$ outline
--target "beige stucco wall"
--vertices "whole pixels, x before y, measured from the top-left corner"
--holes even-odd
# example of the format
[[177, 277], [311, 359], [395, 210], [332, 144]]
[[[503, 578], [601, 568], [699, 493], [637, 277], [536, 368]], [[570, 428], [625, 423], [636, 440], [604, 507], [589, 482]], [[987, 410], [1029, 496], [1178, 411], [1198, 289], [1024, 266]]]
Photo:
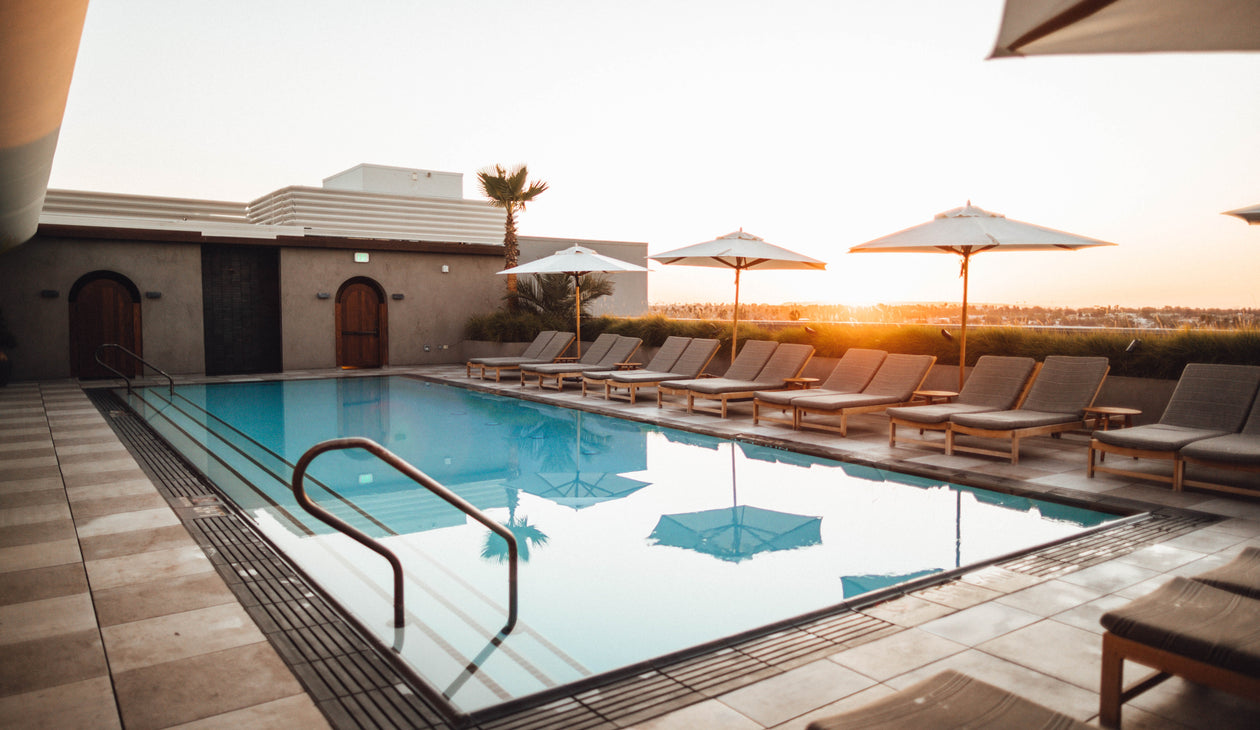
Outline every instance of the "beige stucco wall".
[[[502, 268], [502, 260], [496, 256], [370, 251], [368, 263], [355, 263], [353, 250], [294, 249], [281, 251], [281, 298], [284, 369], [323, 368], [336, 367], [334, 316], [336, 294], [344, 282], [353, 277], [367, 277], [377, 282], [385, 291], [388, 313], [390, 365], [407, 365], [458, 362], [464, 324], [471, 315], [497, 308], [504, 283], [495, 273]], [[319, 292], [331, 295], [329, 299], [318, 299]], [[395, 294], [404, 295], [402, 300], [392, 299]]]
[[[83, 274], [98, 270], [109, 270], [128, 277], [140, 290], [143, 356], [171, 373], [194, 373], [204, 371], [200, 250], [198, 245], [88, 240], [67, 240], [39, 237], [0, 255], [0, 307], [19, 345], [9, 354], [14, 362], [14, 380], [69, 377], [69, 291]], [[57, 291], [57, 298], [41, 298], [43, 289]], [[144, 292], [161, 292], [159, 299], [144, 298]]]

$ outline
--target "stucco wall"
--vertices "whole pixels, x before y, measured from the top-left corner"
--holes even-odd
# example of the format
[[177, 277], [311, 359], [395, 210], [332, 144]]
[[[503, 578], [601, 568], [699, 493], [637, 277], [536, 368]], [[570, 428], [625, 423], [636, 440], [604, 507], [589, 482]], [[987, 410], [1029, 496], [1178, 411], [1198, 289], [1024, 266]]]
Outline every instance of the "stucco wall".
[[[71, 240], [39, 237], [0, 255], [0, 307], [19, 344], [11, 353], [15, 380], [70, 377], [69, 336], [69, 293], [75, 282], [86, 273], [107, 269], [129, 278], [141, 292], [142, 339], [145, 358], [172, 373], [195, 373], [204, 371], [200, 246], [121, 241]], [[57, 298], [41, 298], [42, 290], [57, 291]], [[159, 299], [144, 298], [144, 292], [161, 292]]]
[[[471, 315], [498, 308], [503, 284], [495, 272], [502, 268], [502, 259], [495, 256], [370, 251], [368, 263], [354, 263], [354, 250], [290, 249], [281, 251], [281, 297], [284, 369], [336, 367], [334, 316], [336, 292], [347, 279], [364, 276], [377, 282], [385, 291], [388, 315], [389, 365], [407, 365], [458, 362], [464, 324]], [[318, 299], [319, 292], [331, 295], [328, 299]], [[392, 299], [394, 294], [403, 294], [403, 300]]]

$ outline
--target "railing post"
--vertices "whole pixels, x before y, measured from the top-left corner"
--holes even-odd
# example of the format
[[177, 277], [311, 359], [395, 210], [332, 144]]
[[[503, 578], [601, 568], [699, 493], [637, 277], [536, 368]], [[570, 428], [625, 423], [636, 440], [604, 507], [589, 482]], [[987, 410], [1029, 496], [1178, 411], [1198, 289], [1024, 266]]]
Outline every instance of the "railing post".
[[502, 633], [509, 633], [515, 626], [518, 610], [518, 546], [516, 538], [507, 528], [495, 522], [474, 506], [409, 463], [374, 441], [359, 436], [322, 441], [308, 449], [299, 460], [294, 470], [293, 490], [298, 503], [311, 514], [386, 558], [394, 570], [394, 627], [400, 627], [404, 624], [403, 577], [401, 563], [393, 552], [372, 538], [325, 510], [310, 499], [303, 488], [303, 479], [308, 466], [315, 457], [329, 451], [359, 448], [369, 452], [486, 527], [507, 541], [509, 561], [509, 616]]

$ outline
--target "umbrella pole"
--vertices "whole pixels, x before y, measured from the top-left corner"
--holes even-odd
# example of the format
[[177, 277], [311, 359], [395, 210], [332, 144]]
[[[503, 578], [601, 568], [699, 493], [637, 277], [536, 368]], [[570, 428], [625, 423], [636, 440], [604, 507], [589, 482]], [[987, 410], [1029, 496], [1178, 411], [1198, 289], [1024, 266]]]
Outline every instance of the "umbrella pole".
[[735, 270], [735, 300], [733, 314], [733, 323], [731, 353], [731, 363], [733, 363], [736, 357], [737, 343], [737, 333], [739, 317], [738, 313], [739, 295], [740, 277], [741, 269], [737, 267]]
[[962, 263], [961, 272], [964, 280], [963, 289], [961, 323], [959, 369], [958, 378], [958, 389], [961, 393], [964, 382], [964, 370], [966, 358], [966, 350], [968, 307], [968, 293], [969, 263], [970, 251], [962, 253]]
[[576, 317], [576, 348], [577, 356], [580, 360], [581, 354], [581, 320], [580, 279], [580, 274], [574, 273]]

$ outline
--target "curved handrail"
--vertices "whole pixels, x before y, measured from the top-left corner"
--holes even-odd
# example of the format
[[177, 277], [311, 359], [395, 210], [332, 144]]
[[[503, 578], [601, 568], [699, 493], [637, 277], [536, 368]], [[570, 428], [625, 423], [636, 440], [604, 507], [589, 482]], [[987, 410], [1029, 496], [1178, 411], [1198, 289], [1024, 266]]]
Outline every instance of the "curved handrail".
[[474, 506], [415, 467], [376, 442], [363, 437], [346, 437], [320, 442], [308, 449], [298, 461], [294, 471], [292, 488], [299, 504], [312, 515], [386, 558], [393, 568], [394, 588], [394, 628], [401, 628], [404, 624], [403, 576], [401, 563], [394, 553], [369, 536], [323, 509], [306, 494], [302, 482], [308, 466], [314, 458], [328, 451], [360, 448], [369, 452], [477, 521], [507, 541], [509, 553], [509, 615], [503, 633], [510, 632], [514, 627], [517, 617], [517, 577], [518, 549], [516, 537], [506, 528], [491, 519]]
[[101, 355], [106, 348], [115, 348], [130, 356], [144, 365], [164, 376], [168, 380], [169, 394], [174, 396], [174, 382], [172, 376], [125, 347], [115, 343], [104, 343], [97, 348], [94, 354], [94, 359], [98, 364], [125, 380], [127, 391], [130, 395], [132, 383], [130, 378], [102, 360]]

